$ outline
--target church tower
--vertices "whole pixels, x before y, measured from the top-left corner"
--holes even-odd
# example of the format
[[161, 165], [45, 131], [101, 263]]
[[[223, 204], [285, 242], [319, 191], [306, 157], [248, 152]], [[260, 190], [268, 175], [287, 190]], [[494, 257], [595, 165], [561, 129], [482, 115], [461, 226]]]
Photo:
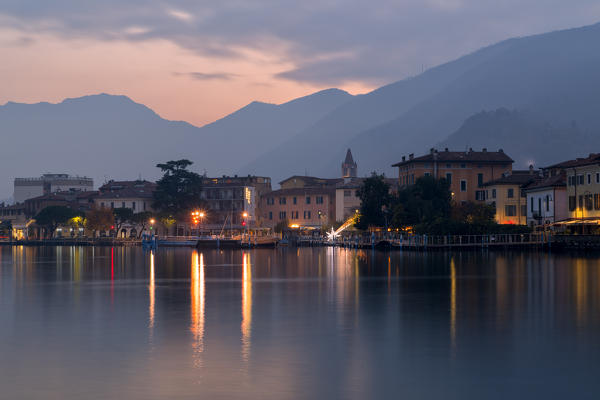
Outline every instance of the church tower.
[[354, 162], [350, 148], [349, 150], [348, 148], [344, 162], [342, 164], [342, 178], [356, 178], [357, 176], [357, 164]]

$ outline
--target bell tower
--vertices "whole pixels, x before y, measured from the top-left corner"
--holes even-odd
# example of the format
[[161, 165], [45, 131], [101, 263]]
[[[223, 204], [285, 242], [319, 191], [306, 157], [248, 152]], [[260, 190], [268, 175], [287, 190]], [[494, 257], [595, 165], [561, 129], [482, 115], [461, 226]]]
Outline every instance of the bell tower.
[[342, 164], [342, 178], [356, 178], [357, 176], [357, 165], [353, 158], [350, 148], [349, 150], [348, 148], [344, 162]]

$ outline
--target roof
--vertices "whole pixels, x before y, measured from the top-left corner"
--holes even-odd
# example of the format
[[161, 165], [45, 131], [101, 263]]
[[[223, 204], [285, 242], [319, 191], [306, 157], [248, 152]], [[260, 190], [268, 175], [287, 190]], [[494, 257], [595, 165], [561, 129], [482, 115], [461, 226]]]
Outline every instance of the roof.
[[99, 193], [96, 198], [102, 199], [125, 198], [152, 198], [157, 185], [153, 182], [136, 180], [138, 181], [110, 181], [99, 188]]
[[[363, 182], [368, 178], [352, 178], [349, 180], [345, 180], [336, 184], [336, 189], [351, 189], [360, 188], [363, 184]], [[399, 182], [397, 178], [384, 178], [385, 182], [392, 187], [397, 185]]]
[[269, 192], [262, 195], [261, 197], [283, 196], [294, 195], [321, 195], [319, 194], [328, 195], [333, 195], [335, 187], [331, 186], [329, 187], [307, 187], [297, 188], [281, 189]]
[[511, 172], [513, 173], [503, 175], [503, 176], [497, 179], [484, 183], [483, 186], [508, 185], [516, 185], [523, 186], [531, 184], [541, 179], [539, 174], [531, 170], [515, 170]]
[[350, 148], [347, 151], [346, 156], [344, 162], [344, 164], [354, 164], [354, 162]]
[[564, 174], [560, 174], [553, 176], [547, 177], [540, 180], [527, 186], [527, 190], [536, 190], [545, 188], [556, 187], [566, 187], [566, 178]]
[[308, 176], [294, 175], [278, 183], [281, 185], [293, 179], [299, 179], [304, 180], [307, 186], [313, 186], [334, 185], [343, 180], [342, 178], [320, 178], [312, 176]]
[[596, 164], [600, 164], [600, 153], [590, 153], [588, 157], [584, 158], [579, 158], [566, 161], [543, 168], [546, 169], [551, 169], [560, 168], [562, 169], [578, 167], [588, 165]]
[[447, 149], [443, 151], [439, 151], [432, 149], [429, 154], [423, 156], [411, 158], [412, 154], [407, 160], [404, 156], [402, 161], [392, 165], [393, 167], [397, 167], [417, 162], [431, 162], [435, 161], [440, 162], [461, 162], [484, 163], [513, 163], [514, 161], [500, 149], [501, 150], [495, 152], [484, 149], [481, 151], [474, 151], [471, 149], [468, 151], [448, 151]]

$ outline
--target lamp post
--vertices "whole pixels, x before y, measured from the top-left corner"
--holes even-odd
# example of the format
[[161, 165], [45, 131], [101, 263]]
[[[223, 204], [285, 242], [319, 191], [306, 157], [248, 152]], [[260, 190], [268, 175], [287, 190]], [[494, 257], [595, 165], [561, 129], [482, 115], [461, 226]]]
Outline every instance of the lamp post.
[[247, 219], [249, 214], [247, 213], [249, 212], [244, 211], [242, 214], [243, 219], [242, 224], [243, 228], [244, 226], [244, 231], [246, 231], [247, 227]]

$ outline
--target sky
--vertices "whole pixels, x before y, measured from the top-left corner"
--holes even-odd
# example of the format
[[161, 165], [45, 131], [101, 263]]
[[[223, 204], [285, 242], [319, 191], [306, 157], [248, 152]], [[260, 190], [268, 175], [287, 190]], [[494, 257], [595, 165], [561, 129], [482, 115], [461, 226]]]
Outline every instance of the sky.
[[224, 116], [254, 100], [279, 103], [329, 87], [337, 87], [356, 94], [417, 74], [423, 70], [508, 38], [592, 24], [600, 21], [600, 2], [596, 0], [379, 0], [364, 1], [344, 0], [36, 0], [0, 0], [0, 104], [10, 101], [31, 103], [42, 101], [59, 102], [63, 99], [98, 93], [122, 94], [148, 106], [168, 120], [185, 120], [199, 127]]

